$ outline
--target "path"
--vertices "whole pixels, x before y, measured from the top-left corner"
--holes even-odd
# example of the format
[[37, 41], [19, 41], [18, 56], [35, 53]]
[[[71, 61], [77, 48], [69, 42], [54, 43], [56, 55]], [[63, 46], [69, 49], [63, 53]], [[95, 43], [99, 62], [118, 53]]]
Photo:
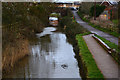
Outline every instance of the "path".
[[106, 33], [96, 29], [92, 27], [85, 22], [81, 20], [79, 16], [76, 12], [77, 11], [72, 11], [74, 15], [77, 22], [82, 26], [90, 31], [90, 32], [95, 33], [100, 36], [118, 45], [118, 38], [115, 37]]
[[82, 37], [84, 38], [84, 39], [88, 47], [88, 48], [93, 56], [93, 57], [95, 60], [98, 67], [101, 71], [103, 74], [105, 78], [118, 78], [118, 65], [108, 53], [102, 48], [92, 36], [93, 35], [87, 35]]

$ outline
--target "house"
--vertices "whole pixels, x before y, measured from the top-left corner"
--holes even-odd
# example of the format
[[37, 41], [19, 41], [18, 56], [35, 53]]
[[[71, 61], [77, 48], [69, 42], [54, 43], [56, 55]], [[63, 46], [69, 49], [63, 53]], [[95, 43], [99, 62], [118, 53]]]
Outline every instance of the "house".
[[100, 19], [103, 20], [108, 20], [112, 19], [116, 17], [117, 19], [117, 14], [118, 8], [117, 7], [118, 3], [114, 1], [114, 2], [108, 0], [104, 0], [100, 5], [102, 6], [106, 6], [106, 8], [105, 8], [103, 13], [100, 15]]

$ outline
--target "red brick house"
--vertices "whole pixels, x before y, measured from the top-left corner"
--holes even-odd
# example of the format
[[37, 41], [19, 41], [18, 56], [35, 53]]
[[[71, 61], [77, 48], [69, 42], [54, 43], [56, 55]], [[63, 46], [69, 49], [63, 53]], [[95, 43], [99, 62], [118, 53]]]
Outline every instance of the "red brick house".
[[103, 18], [105, 20], [109, 20], [114, 18], [115, 15], [116, 17], [117, 6], [117, 2], [112, 2], [108, 0], [104, 0], [100, 5], [102, 6], [106, 6], [105, 10], [104, 11], [100, 16], [101, 20]]

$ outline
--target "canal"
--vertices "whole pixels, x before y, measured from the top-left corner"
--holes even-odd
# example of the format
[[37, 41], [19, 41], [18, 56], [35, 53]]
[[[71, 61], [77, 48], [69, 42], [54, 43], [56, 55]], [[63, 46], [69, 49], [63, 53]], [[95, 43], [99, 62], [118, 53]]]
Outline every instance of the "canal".
[[57, 28], [53, 27], [48, 27], [44, 28], [43, 32], [39, 34], [36, 34], [36, 35], [39, 39], [40, 40], [36, 43], [30, 46], [30, 55], [19, 61], [18, 63], [10, 74], [3, 76], [3, 78], [81, 78], [79, 70], [78, 63], [75, 57], [75, 53], [74, 53], [72, 45], [69, 43], [68, 43], [66, 35], [64, 33], [57, 31], [56, 32]]

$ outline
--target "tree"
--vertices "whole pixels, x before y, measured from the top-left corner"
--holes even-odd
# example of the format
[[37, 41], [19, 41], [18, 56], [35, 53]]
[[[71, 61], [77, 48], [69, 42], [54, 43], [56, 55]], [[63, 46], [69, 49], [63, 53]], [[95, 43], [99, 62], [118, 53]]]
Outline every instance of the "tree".
[[[119, 24], [118, 22], [119, 34], [120, 32], [120, 13], [119, 15], [120, 11], [120, 1], [118, 4], [118, 16]], [[119, 46], [119, 50], [120, 48], [120, 35], [119, 38], [119, 45], [118, 43]], [[119, 54], [120, 56], [120, 51]]]
[[[105, 6], [96, 5], [96, 17], [100, 17], [98, 16], [104, 11], [105, 7]], [[91, 16], [94, 16], [94, 10], [95, 6], [92, 6], [90, 10]]]
[[118, 25], [119, 29], [119, 34], [120, 32], [120, 13], [119, 15], [120, 11], [120, 3], [119, 1], [118, 8], [118, 18], [119, 22], [118, 23], [119, 27]]
[[29, 4], [28, 3], [24, 3], [24, 4], [20, 2], [21, 3], [7, 2], [6, 2], [2, 4], [2, 9], [3, 13], [2, 11], [3, 15], [2, 16], [3, 24], [7, 25], [5, 24], [13, 24], [17, 22], [21, 22], [19, 21], [23, 22], [22, 21], [24, 22], [28, 13], [28, 9], [27, 11], [28, 7]]
[[81, 12], [88, 15], [90, 14], [90, 8], [95, 4], [92, 2], [82, 2], [79, 9], [80, 11]]
[[[55, 6], [53, 3], [45, 2], [47, 3], [41, 3], [37, 4], [36, 2], [36, 6], [31, 6], [30, 9], [30, 14], [37, 17], [41, 20], [42, 23], [46, 23], [48, 22], [48, 18], [49, 14], [54, 10]], [[46, 21], [47, 21], [47, 22], [46, 22]]]

